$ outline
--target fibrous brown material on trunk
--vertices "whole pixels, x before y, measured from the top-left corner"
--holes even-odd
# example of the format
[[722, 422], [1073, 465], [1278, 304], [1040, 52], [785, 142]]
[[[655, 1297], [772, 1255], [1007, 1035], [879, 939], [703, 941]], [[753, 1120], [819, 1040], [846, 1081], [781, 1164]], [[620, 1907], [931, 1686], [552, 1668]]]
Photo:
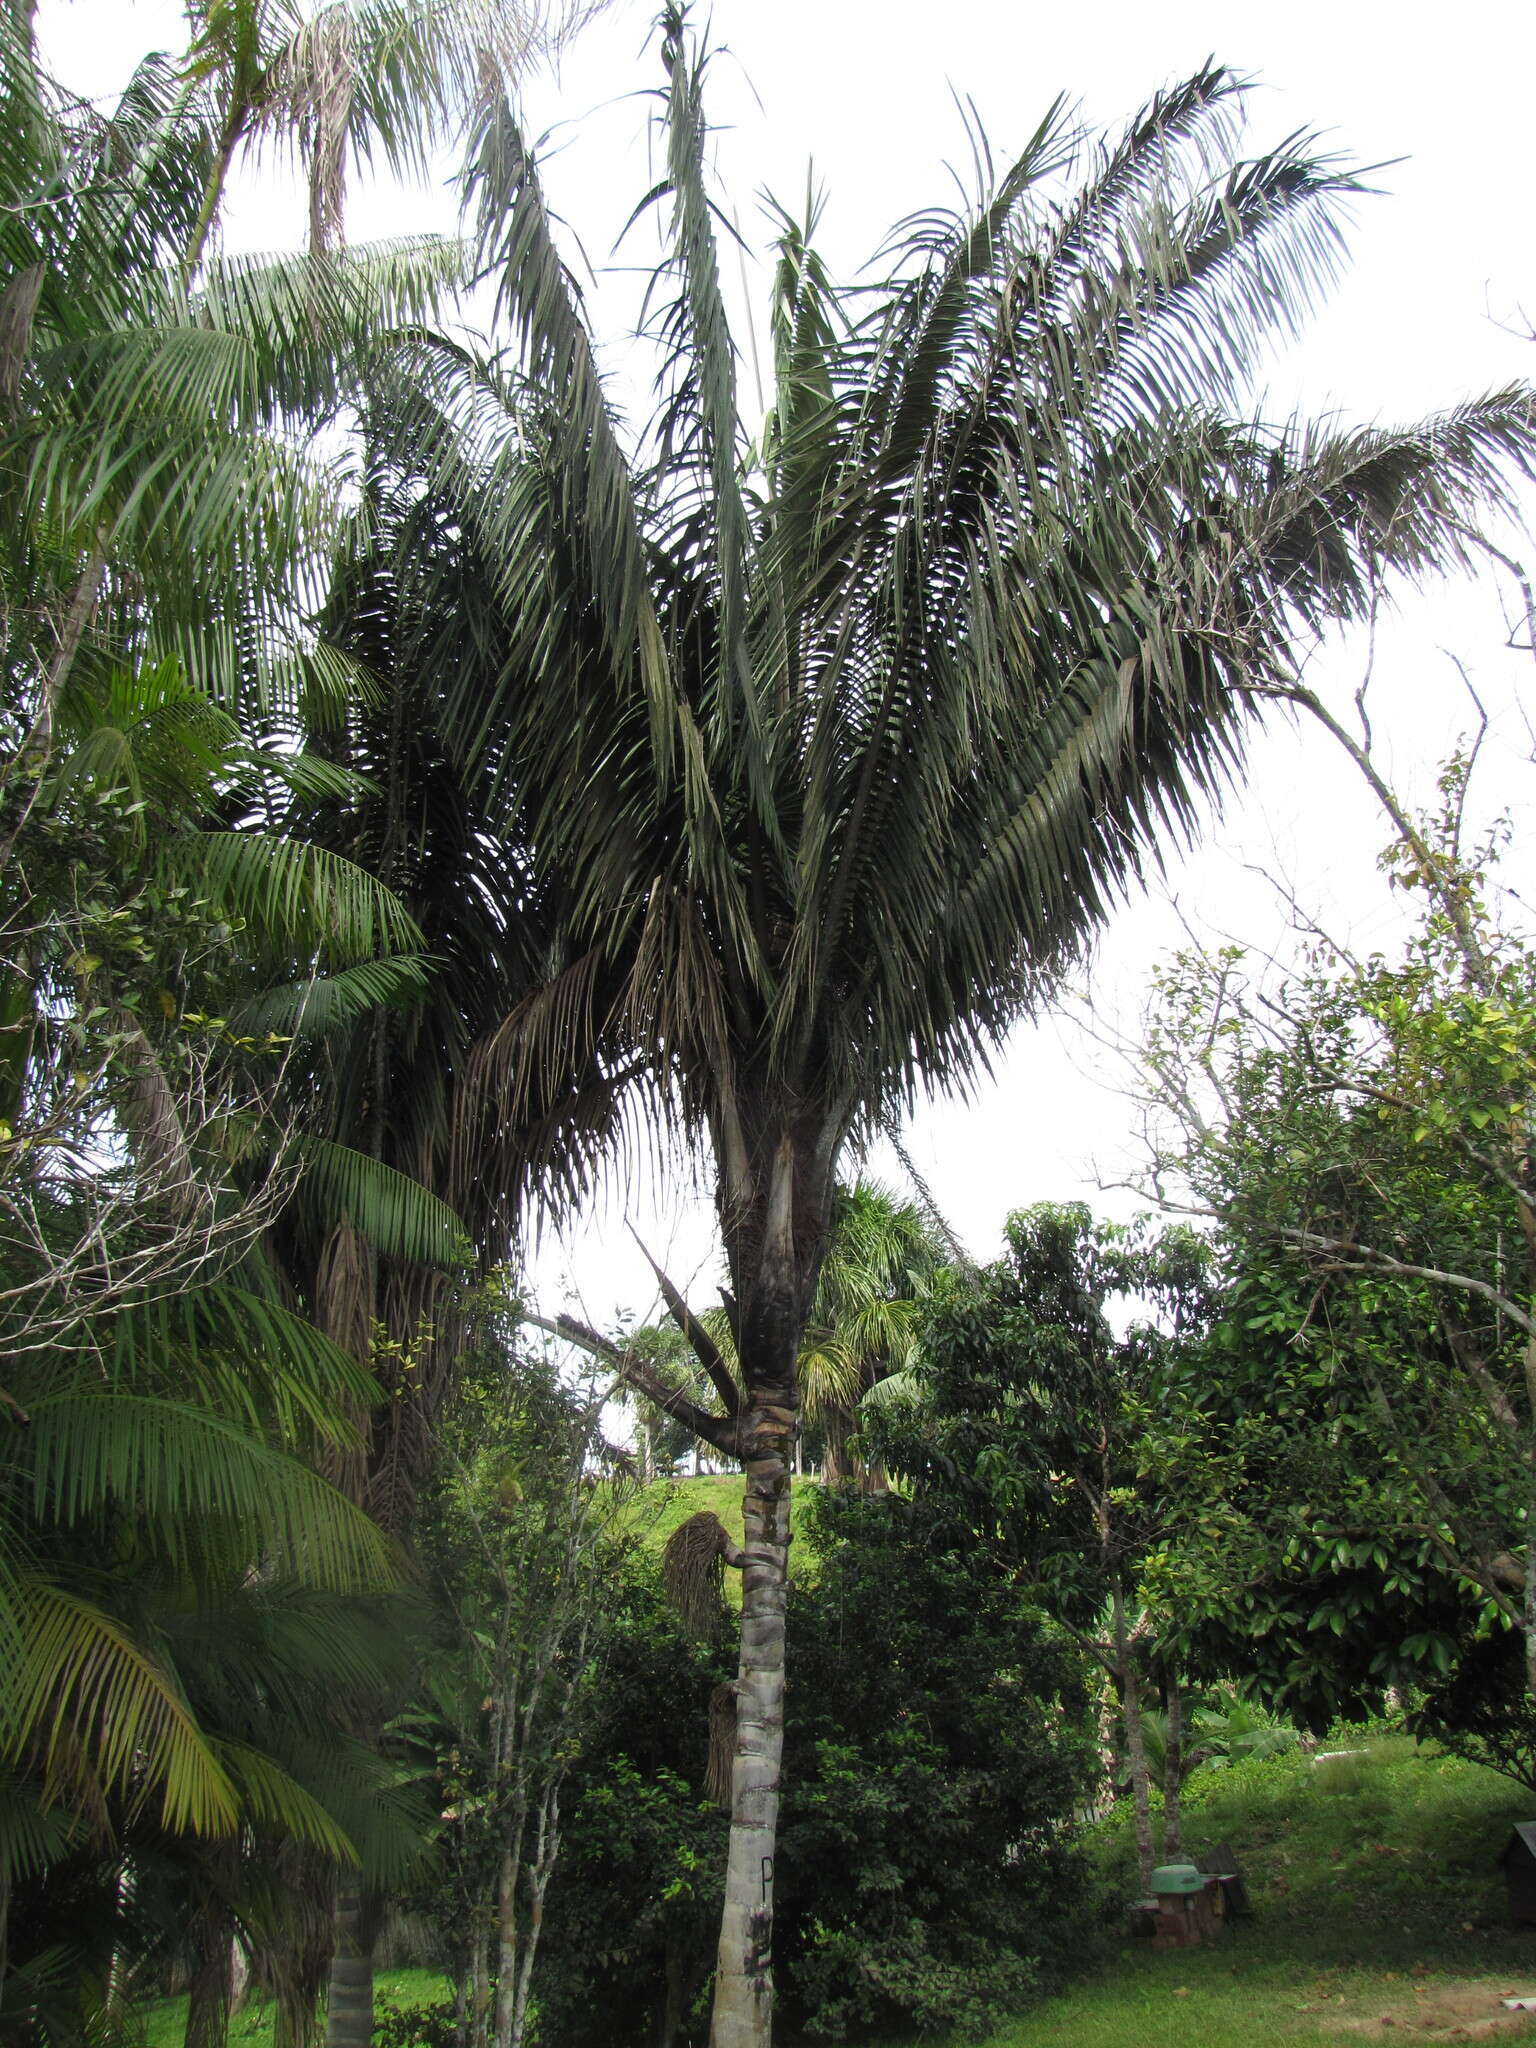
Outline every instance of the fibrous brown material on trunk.
[[716, 1804], [728, 1810], [731, 1804], [731, 1784], [737, 1736], [736, 1689], [734, 1682], [726, 1681], [716, 1686], [711, 1693], [708, 1713], [709, 1737], [704, 1789], [706, 1797]]

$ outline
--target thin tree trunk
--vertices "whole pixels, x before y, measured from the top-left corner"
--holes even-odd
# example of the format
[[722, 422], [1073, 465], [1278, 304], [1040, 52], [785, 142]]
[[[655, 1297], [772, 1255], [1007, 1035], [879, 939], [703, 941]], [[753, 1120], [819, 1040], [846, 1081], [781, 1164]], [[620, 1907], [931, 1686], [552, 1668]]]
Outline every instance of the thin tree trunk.
[[1166, 1739], [1164, 1777], [1164, 1834], [1163, 1853], [1166, 1861], [1180, 1861], [1183, 1856], [1181, 1799], [1183, 1768], [1183, 1706], [1180, 1680], [1175, 1668], [1169, 1667], [1165, 1685], [1167, 1735]]
[[182, 257], [181, 272], [183, 290], [189, 293], [219, 211], [235, 152], [246, 130], [250, 116], [249, 103], [234, 85], [206, 183], [199, 213]]
[[559, 1781], [545, 1787], [540, 1811], [534, 1860], [526, 1872], [528, 1901], [526, 1923], [517, 1970], [510, 2048], [522, 2048], [526, 2033], [533, 1971], [541, 1938], [547, 1890], [559, 1852]]
[[1135, 1665], [1135, 1656], [1126, 1631], [1123, 1592], [1117, 1580], [1112, 1593], [1113, 1632], [1131, 1787], [1139, 1880], [1144, 1893], [1149, 1890], [1156, 1861], [1150, 1810], [1149, 1785], [1150, 1777], [1141, 1718], [1139, 1683]]
[[487, 2048], [491, 2010], [490, 1955], [490, 1930], [483, 1922], [476, 1925], [471, 1965], [472, 2001], [471, 2006], [471, 2048]]
[[674, 1939], [668, 1939], [665, 1951], [665, 1994], [657, 2048], [676, 2048], [684, 2016], [685, 1996], [685, 1956], [680, 1944]]
[[44, 757], [50, 751], [58, 705], [85, 634], [96, 609], [106, 563], [105, 550], [98, 538], [90, 547], [61, 626], [57, 648], [44, 679], [43, 691], [28, 744]]
[[515, 1825], [516, 1847], [510, 1842], [503, 1848], [499, 1865], [496, 1908], [497, 1928], [497, 1960], [494, 2016], [491, 2033], [492, 2048], [510, 2048], [513, 2033], [517, 1948], [517, 1893], [520, 1864], [521, 1818]]
[[772, 1472], [760, 1476], [749, 1469], [744, 1505], [741, 1647], [736, 1693], [736, 1747], [732, 1776], [732, 1814], [710, 2048], [766, 2048], [772, 2037], [772, 1948], [774, 1867], [783, 1730], [790, 1480], [782, 1460], [774, 1460]]
[[6, 770], [6, 779], [16, 769], [31, 776], [31, 786], [0, 845], [0, 870], [5, 868], [36, 803], [43, 769], [52, 750], [58, 704], [74, 662], [97, 606], [106, 560], [105, 551], [99, 539], [92, 542], [63, 619], [54, 656], [44, 676], [38, 705], [28, 735]]
[[339, 1892], [335, 1917], [336, 1947], [330, 1964], [326, 2048], [370, 2048], [373, 2022], [373, 1919], [359, 1885], [344, 1881], [345, 1888]]

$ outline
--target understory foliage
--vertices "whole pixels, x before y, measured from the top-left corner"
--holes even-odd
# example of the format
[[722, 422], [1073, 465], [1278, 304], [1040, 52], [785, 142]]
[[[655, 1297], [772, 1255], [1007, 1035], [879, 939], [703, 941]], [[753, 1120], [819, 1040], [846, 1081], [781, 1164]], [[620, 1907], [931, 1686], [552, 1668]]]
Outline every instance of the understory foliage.
[[[819, 1488], [807, 1500], [811, 1557], [797, 1577], [790, 1620], [805, 1679], [788, 1694], [779, 1894], [782, 2011], [789, 2023], [835, 2039], [898, 2026], [979, 2031], [1056, 1980], [1091, 1911], [1071, 1822], [1094, 1764], [1082, 1661], [1018, 1590], [963, 1553], [938, 1554], [901, 1500]], [[542, 2044], [574, 2048], [598, 2038], [622, 2048], [698, 2042], [718, 1904], [724, 1816], [705, 1799], [709, 1697], [725, 1668], [719, 1647], [687, 1636], [670, 1614], [649, 1561], [638, 1557], [604, 1651], [600, 1720], [571, 1776], [564, 1856], [551, 1892], [536, 1987]]]
[[791, 1694], [786, 1733], [787, 1787], [782, 1840], [788, 2010], [816, 2033], [837, 2037], [898, 2025], [980, 2032], [1060, 1978], [1089, 1907], [1071, 1821], [1093, 1770], [1088, 1686], [1078, 1650], [1045, 1620], [1026, 1589], [997, 1575], [984, 1554], [936, 1547], [924, 1519], [899, 1497], [828, 1491], [813, 1499], [809, 1519], [816, 1574], [798, 1589], [791, 1615], [805, 1679]]
[[621, 2048], [682, 2048], [705, 2037], [700, 2002], [707, 1987], [719, 1914], [726, 1816], [705, 1793], [711, 1694], [727, 1677], [730, 1661], [721, 1642], [702, 1641], [686, 1631], [663, 1590], [656, 1556], [636, 1549], [625, 1560], [620, 1597], [606, 1620], [600, 1651], [603, 1677], [565, 1795], [565, 1836], [561, 1864], [551, 1888], [535, 1985], [541, 2048], [581, 2048], [597, 2038]]
[[421, 1673], [421, 1702], [393, 1728], [431, 1759], [441, 1798], [434, 1908], [457, 1993], [461, 2048], [519, 2048], [529, 2023], [529, 1998], [550, 1887], [560, 1858], [568, 1808], [566, 1780], [597, 1716], [634, 1531], [623, 1532], [636, 1489], [627, 1467], [602, 1438], [605, 1386], [563, 1387], [550, 1368], [512, 1350], [505, 1305], [480, 1311], [481, 1339], [458, 1393], [440, 1421], [438, 1456], [419, 1534], [438, 1614], [436, 1637]]
[[1143, 1880], [1155, 1861], [1142, 1711], [1155, 1685], [1167, 1709], [1165, 1853], [1176, 1853], [1182, 1691], [1191, 1657], [1187, 1623], [1190, 1608], [1228, 1591], [1232, 1564], [1215, 1538], [1230, 1531], [1224, 1496], [1229, 1474], [1190, 1401], [1213, 1308], [1209, 1248], [1191, 1229], [1095, 1223], [1085, 1205], [1041, 1203], [1008, 1218], [1006, 1255], [987, 1269], [951, 1272], [929, 1301], [917, 1370], [869, 1401], [865, 1435], [913, 1487], [913, 1508], [934, 1543], [953, 1555], [975, 1547], [999, 1573], [1023, 1585], [1074, 1637], [1113, 1691], [1137, 1816]]

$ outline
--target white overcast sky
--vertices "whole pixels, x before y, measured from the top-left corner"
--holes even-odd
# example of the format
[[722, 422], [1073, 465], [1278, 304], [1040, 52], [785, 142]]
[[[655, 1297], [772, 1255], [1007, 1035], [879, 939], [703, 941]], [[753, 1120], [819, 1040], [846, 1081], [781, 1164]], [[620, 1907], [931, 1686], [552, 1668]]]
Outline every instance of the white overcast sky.
[[[1057, 94], [1076, 102], [1091, 125], [1110, 126], [1211, 55], [1256, 79], [1249, 142], [1255, 150], [1301, 128], [1376, 173], [1382, 196], [1357, 201], [1347, 275], [1299, 341], [1275, 356], [1262, 393], [1268, 412], [1407, 420], [1536, 373], [1536, 347], [1522, 336], [1536, 320], [1536, 13], [1527, 0], [1466, 0], [1457, 8], [1402, 0], [1161, 0], [1072, 7], [1021, 0], [716, 0], [711, 104], [721, 196], [751, 245], [763, 242], [762, 191], [798, 205], [810, 165], [828, 194], [822, 247], [847, 275], [900, 216], [955, 195], [951, 167], [970, 164], [955, 96], [971, 99], [999, 157], [1023, 142]], [[1084, 979], [1098, 1004], [1134, 1017], [1150, 964], [1179, 939], [1181, 914], [1211, 929], [1278, 945], [1284, 918], [1254, 866], [1283, 872], [1299, 897], [1358, 943], [1390, 937], [1395, 913], [1374, 867], [1385, 833], [1363, 790], [1319, 737], [1276, 726], [1255, 741], [1250, 781], [1187, 859], [1171, 851], [1160, 895], [1136, 899], [1115, 919]], [[1034, 1199], [1082, 1196], [1124, 1214], [1131, 1198], [1098, 1190], [1125, 1172], [1127, 1113], [1072, 1025], [1056, 1018], [1018, 1031], [975, 1101], [923, 1107], [908, 1141], [948, 1217], [979, 1256], [994, 1252], [1006, 1211]], [[1426, 796], [1437, 764], [1473, 715], [1445, 650], [1458, 653], [1495, 717], [1480, 800], [1524, 813], [1505, 873], [1518, 886], [1528, 863], [1534, 662], [1507, 649], [1509, 593], [1487, 580], [1405, 595], [1378, 635], [1372, 703], [1382, 757], [1408, 793]], [[554, 202], [598, 270], [642, 263], [655, 245], [642, 229], [615, 259], [612, 245], [649, 174], [644, 90], [658, 77], [646, 5], [618, 5], [527, 91], [530, 127], [551, 132], [547, 180]], [[40, 15], [56, 67], [78, 91], [108, 96], [143, 49], [180, 43], [180, 9], [166, 0], [43, 0]], [[616, 1192], [586, 1224], [538, 1250], [532, 1275], [546, 1313], [569, 1301], [598, 1323], [653, 1306], [648, 1273], [621, 1226], [627, 1203]], [[628, 1191], [627, 1211], [679, 1280], [706, 1297], [715, 1281], [708, 1197], [698, 1188], [646, 1185]], [[228, 230], [232, 246], [284, 246], [303, 233], [297, 197], [270, 173], [244, 184]], [[358, 190], [350, 206], [354, 238], [454, 226], [450, 193]], [[634, 374], [622, 331], [633, 315], [633, 279], [601, 274], [592, 297], [622, 378]], [[1346, 702], [1365, 652], [1348, 640], [1320, 656], [1312, 679]], [[761, 305], [767, 266], [745, 267], [729, 283]], [[895, 1178], [894, 1162], [876, 1155], [873, 1170]]]

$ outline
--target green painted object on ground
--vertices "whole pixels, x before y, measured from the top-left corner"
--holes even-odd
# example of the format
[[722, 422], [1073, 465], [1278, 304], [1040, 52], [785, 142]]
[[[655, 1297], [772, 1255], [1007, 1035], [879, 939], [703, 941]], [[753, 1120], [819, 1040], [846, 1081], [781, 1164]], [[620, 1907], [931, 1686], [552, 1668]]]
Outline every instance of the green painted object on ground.
[[1201, 1891], [1204, 1881], [1197, 1867], [1191, 1863], [1175, 1863], [1158, 1867], [1152, 1872], [1151, 1887], [1152, 1893], [1157, 1896], [1171, 1896], [1193, 1894]]

